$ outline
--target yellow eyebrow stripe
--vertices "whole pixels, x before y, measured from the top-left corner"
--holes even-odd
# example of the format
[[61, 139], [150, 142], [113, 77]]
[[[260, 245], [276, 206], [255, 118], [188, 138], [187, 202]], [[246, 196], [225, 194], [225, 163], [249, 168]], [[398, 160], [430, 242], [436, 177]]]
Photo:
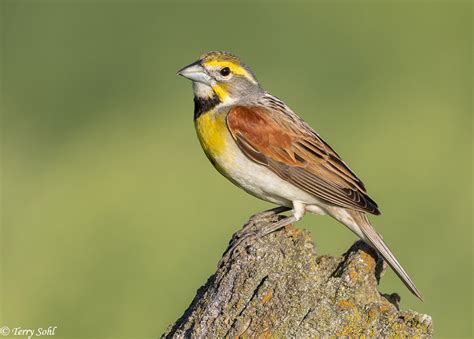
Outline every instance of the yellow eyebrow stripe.
[[245, 76], [245, 77], [250, 78], [251, 78], [246, 70], [241, 66], [230, 61], [223, 61], [211, 60], [204, 63], [206, 66], [224, 68], [224, 67], [228, 67], [230, 68], [232, 73]]

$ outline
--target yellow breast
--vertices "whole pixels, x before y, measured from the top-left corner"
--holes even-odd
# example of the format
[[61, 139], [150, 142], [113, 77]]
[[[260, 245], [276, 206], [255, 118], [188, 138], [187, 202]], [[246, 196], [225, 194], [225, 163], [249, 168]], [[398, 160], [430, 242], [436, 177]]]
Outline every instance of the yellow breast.
[[226, 149], [226, 145], [229, 134], [226, 124], [225, 114], [217, 114], [211, 111], [201, 115], [195, 121], [196, 131], [200, 142], [204, 151], [210, 160], [216, 165], [216, 160], [223, 155]]

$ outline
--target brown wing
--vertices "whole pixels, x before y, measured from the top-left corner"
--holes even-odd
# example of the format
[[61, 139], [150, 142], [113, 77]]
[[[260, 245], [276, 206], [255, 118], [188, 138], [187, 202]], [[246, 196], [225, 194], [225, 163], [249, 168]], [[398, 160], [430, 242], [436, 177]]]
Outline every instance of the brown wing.
[[269, 168], [279, 176], [305, 191], [328, 203], [338, 206], [367, 212], [378, 215], [379, 211], [376, 203], [368, 196], [363, 183], [345, 164], [334, 150], [327, 144], [304, 122], [293, 114], [289, 114], [277, 109], [270, 109], [260, 106], [238, 106], [231, 109], [227, 116], [227, 125], [236, 142], [244, 154], [254, 161]]

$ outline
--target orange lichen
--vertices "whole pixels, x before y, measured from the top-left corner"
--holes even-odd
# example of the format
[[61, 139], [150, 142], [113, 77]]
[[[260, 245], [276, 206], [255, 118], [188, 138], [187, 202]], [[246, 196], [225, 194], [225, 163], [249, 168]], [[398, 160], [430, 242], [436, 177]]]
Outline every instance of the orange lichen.
[[272, 338], [273, 337], [272, 332], [266, 329], [266, 330], [258, 335], [257, 338], [262, 339]]
[[351, 332], [349, 327], [345, 327], [340, 331], [336, 332], [336, 336], [339, 337], [343, 336], [344, 337], [350, 336]]
[[367, 266], [367, 272], [369, 273], [375, 270], [375, 267], [376, 263], [372, 256], [371, 257], [368, 253], [361, 251], [359, 253], [360, 256], [366, 264]]
[[368, 312], [368, 319], [370, 320], [375, 318], [377, 314], [378, 313], [376, 308], [371, 308]]
[[386, 313], [390, 312], [390, 311], [392, 308], [392, 304], [388, 303], [389, 302], [385, 302], [380, 305], [380, 310], [382, 313]]
[[292, 237], [296, 237], [300, 235], [302, 232], [302, 230], [295, 227], [291, 224], [290, 224], [286, 226], [285, 225], [285, 229], [286, 233]]
[[351, 280], [356, 280], [358, 276], [358, 273], [355, 271], [351, 271], [348, 273]]
[[271, 290], [267, 290], [269, 291], [264, 291], [262, 294], [261, 298], [262, 304], [264, 304], [268, 302], [273, 296], [273, 291]]
[[352, 301], [345, 299], [338, 301], [338, 306], [342, 308], [343, 309], [349, 309], [355, 306]]

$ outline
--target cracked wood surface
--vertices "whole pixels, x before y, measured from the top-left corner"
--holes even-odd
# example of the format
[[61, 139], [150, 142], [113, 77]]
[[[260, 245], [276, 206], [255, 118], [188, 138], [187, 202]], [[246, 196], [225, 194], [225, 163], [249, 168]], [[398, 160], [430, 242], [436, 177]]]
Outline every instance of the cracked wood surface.
[[[176, 322], [170, 325], [162, 337], [167, 338], [195, 337], [200, 338], [241, 337], [316, 337], [332, 335], [341, 336], [432, 336], [432, 321], [430, 316], [409, 310], [401, 312], [398, 305], [400, 298], [397, 294], [381, 294], [376, 288], [386, 266], [364, 242], [358, 241], [342, 256], [317, 256], [308, 232], [290, 226], [260, 239], [252, 239], [238, 247], [235, 252], [224, 255], [217, 270], [198, 291], [190, 306]], [[252, 217], [243, 228], [248, 231], [277, 220], [278, 216], [268, 216]], [[230, 243], [236, 242], [243, 231], [235, 233]]]

